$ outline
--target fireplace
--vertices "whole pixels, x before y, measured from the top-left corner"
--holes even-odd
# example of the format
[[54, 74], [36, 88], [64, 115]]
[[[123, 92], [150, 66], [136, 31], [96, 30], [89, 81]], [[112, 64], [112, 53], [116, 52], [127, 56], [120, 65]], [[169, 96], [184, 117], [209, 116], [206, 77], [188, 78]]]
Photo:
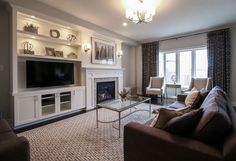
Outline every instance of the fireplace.
[[100, 103], [104, 101], [115, 99], [116, 84], [115, 81], [107, 81], [105, 82], [97, 82], [97, 94], [96, 99], [97, 97], [97, 103]]

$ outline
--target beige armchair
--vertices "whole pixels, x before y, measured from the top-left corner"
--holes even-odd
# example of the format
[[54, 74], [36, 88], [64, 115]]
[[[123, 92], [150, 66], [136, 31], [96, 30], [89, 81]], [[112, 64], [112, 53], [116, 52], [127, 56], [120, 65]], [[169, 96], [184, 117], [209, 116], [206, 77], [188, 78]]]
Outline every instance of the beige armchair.
[[163, 97], [164, 91], [163, 87], [164, 83], [164, 77], [150, 77], [150, 81], [149, 85], [146, 89], [146, 94], [149, 95], [160, 95], [161, 97], [161, 102], [163, 101]]
[[194, 88], [198, 89], [196, 90], [201, 90], [203, 88], [206, 90], [211, 90], [212, 86], [212, 79], [210, 78], [192, 78], [190, 84], [189, 88], [185, 90], [182, 91], [182, 93], [187, 93], [193, 89]]

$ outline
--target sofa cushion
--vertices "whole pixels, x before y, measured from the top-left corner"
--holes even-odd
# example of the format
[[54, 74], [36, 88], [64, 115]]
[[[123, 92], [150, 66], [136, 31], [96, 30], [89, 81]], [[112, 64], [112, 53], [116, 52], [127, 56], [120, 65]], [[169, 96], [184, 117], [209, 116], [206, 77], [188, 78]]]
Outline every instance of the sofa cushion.
[[0, 119], [0, 133], [12, 131], [12, 130], [6, 120], [2, 119]]
[[227, 112], [227, 102], [225, 99], [224, 92], [218, 87], [214, 87], [210, 92], [202, 104], [200, 108], [204, 109], [203, 110], [203, 114], [193, 134], [193, 137], [199, 140], [207, 142], [214, 144], [218, 144], [224, 140], [225, 134], [226, 136], [231, 127], [231, 121]]
[[191, 90], [191, 91], [187, 96], [185, 100], [185, 105], [189, 107], [194, 108], [197, 106], [199, 101], [201, 97], [200, 92], [197, 90]]
[[186, 107], [184, 102], [178, 101], [176, 101], [167, 107], [172, 108], [178, 109], [181, 108]]
[[168, 120], [167, 127], [164, 129], [172, 133], [186, 136], [189, 135], [193, 132], [197, 125], [202, 115], [203, 111], [202, 109], [195, 109], [197, 110], [192, 110], [189, 112], [183, 114], [179, 116], [177, 116], [173, 118], [169, 121]]

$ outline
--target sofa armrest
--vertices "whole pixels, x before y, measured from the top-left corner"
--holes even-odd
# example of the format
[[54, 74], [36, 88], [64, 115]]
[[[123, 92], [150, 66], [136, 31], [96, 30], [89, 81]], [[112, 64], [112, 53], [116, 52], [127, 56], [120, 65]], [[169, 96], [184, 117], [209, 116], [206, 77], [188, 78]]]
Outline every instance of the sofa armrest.
[[0, 142], [0, 161], [30, 161], [30, 149], [28, 140], [24, 137], [17, 137], [7, 140], [5, 140]]
[[176, 160], [187, 161], [191, 160], [192, 161], [220, 161], [222, 158], [221, 152], [217, 149], [213, 147], [203, 143], [190, 138], [184, 137], [179, 136], [171, 134], [163, 130], [139, 124], [140, 123], [128, 123], [124, 128], [124, 161], [144, 161], [148, 160], [149, 161], [172, 161]]
[[178, 94], [177, 97], [177, 101], [184, 102], [185, 102], [185, 100], [187, 96], [187, 94]]

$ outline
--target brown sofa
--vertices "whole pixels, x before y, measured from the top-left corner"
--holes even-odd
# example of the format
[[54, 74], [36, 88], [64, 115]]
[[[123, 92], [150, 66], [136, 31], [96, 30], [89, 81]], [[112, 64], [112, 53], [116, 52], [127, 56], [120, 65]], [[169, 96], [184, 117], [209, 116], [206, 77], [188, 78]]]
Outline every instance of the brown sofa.
[[28, 140], [24, 137], [18, 137], [12, 130], [6, 121], [7, 120], [1, 119], [0, 122], [0, 161], [30, 161], [30, 153], [29, 144]]
[[[137, 123], [131, 123], [127, 124], [124, 128], [124, 161], [236, 161], [236, 115], [228, 97], [218, 99], [217, 92], [214, 91], [209, 93], [209, 94], [203, 103], [201, 107], [203, 110], [203, 114], [194, 132], [199, 131], [203, 123], [207, 119], [212, 116], [213, 113], [217, 113], [216, 117], [212, 117], [216, 120], [209, 122], [210, 127], [204, 129], [202, 134], [196, 137], [192, 134], [189, 136], [185, 136], [173, 134], [161, 129], [151, 127]], [[202, 135], [206, 131], [205, 136], [208, 133], [218, 134], [225, 130], [229, 130], [227, 132], [217, 137], [210, 138], [211, 142], [201, 140]], [[226, 118], [230, 119], [230, 129], [223, 129], [229, 124], [223, 124], [227, 122], [221, 120]], [[219, 105], [225, 107], [220, 107], [212, 106], [214, 101]], [[218, 123], [214, 125], [210, 123], [216, 122]], [[212, 136], [208, 135], [205, 139]]]

